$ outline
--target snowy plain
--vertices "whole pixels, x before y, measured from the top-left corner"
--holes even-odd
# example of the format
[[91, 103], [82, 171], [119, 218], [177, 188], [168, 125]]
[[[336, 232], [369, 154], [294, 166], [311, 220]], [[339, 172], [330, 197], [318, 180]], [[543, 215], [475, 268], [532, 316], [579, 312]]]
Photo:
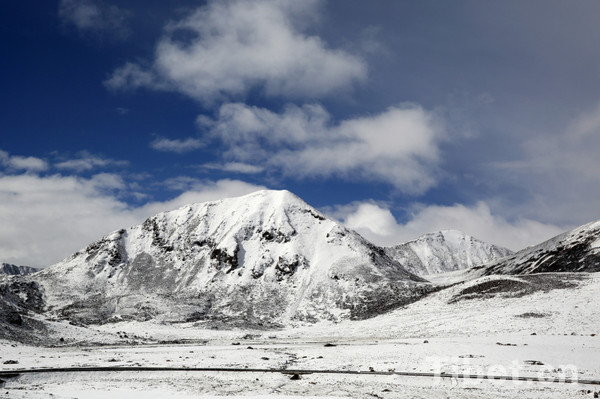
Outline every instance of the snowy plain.
[[[600, 380], [600, 313], [595, 305], [600, 289], [600, 273], [583, 273], [576, 276], [560, 276], [561, 280], [567, 279], [577, 287], [567, 285], [522, 295], [505, 293], [460, 300], [454, 299], [476, 282], [459, 283], [387, 314], [365, 320], [320, 323], [275, 330], [219, 330], [203, 328], [200, 322], [174, 325], [146, 322], [109, 323], [89, 330], [73, 328], [65, 323], [63, 334], [90, 334], [84, 341], [94, 341], [102, 345], [73, 345], [49, 348], [27, 346], [6, 341], [0, 342], [0, 366], [3, 371], [24, 368], [78, 367], [149, 367], [361, 371], [361, 374], [301, 374], [299, 380], [291, 380], [292, 375], [279, 372], [169, 371], [113, 371], [24, 375], [6, 380], [0, 392], [0, 398], [163, 398], [255, 397], [288, 398], [292, 397], [337, 398], [434, 398], [441, 397], [464, 398], [551, 398], [594, 397], [600, 386], [583, 384], [499, 380], [416, 377], [372, 374], [385, 371], [514, 376], [559, 379]], [[522, 278], [491, 276], [482, 280], [518, 280]], [[18, 364], [1, 364], [12, 359]]]

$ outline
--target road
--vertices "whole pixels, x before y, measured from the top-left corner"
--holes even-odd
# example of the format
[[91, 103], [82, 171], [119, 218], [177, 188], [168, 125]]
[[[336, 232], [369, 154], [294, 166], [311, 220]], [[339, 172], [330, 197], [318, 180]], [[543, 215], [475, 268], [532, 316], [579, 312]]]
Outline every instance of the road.
[[185, 372], [202, 372], [206, 373], [219, 372], [242, 373], [277, 373], [290, 375], [317, 374], [373, 375], [413, 377], [463, 379], [497, 380], [514, 381], [524, 381], [546, 383], [573, 384], [600, 385], [600, 380], [586, 379], [556, 378], [531, 377], [498, 375], [482, 375], [462, 374], [414, 372], [392, 371], [332, 370], [304, 369], [277, 369], [255, 368], [224, 368], [220, 367], [214, 368], [209, 367], [201, 368], [175, 367], [136, 367], [118, 366], [116, 367], [78, 367], [56, 368], [40, 368], [0, 370], [0, 379], [7, 379], [16, 378], [21, 375], [26, 374], [75, 373], [114, 372]]

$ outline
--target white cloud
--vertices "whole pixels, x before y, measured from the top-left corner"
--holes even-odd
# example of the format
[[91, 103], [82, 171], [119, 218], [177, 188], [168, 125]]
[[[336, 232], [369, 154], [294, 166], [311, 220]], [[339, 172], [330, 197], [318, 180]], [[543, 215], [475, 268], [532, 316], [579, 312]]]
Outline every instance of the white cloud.
[[114, 166], [123, 167], [128, 165], [128, 161], [122, 161], [99, 157], [86, 152], [82, 152], [79, 158], [74, 159], [70, 159], [56, 163], [54, 166], [59, 169], [80, 172], [88, 171], [100, 167]]
[[173, 90], [172, 87], [164, 82], [160, 81], [153, 71], [145, 70], [140, 66], [131, 62], [127, 62], [121, 67], [114, 71], [110, 78], [104, 82], [106, 87], [116, 90], [121, 89], [131, 89], [139, 87], [144, 87], [159, 90]]
[[424, 234], [441, 230], [458, 230], [490, 243], [506, 247], [513, 250], [519, 250], [527, 246], [540, 243], [568, 229], [568, 227], [559, 227], [551, 224], [547, 224], [528, 219], [519, 219], [511, 221], [501, 216], [493, 214], [486, 202], [480, 202], [471, 207], [458, 204], [452, 206], [420, 205], [415, 205], [409, 215], [409, 220], [404, 223], [398, 222], [386, 205], [373, 202], [358, 202], [347, 205], [335, 207], [325, 211], [376, 244], [387, 246], [403, 243]]
[[81, 34], [106, 35], [115, 38], [123, 39], [129, 35], [129, 29], [126, 22], [131, 13], [114, 5], [108, 5], [101, 1], [95, 0], [61, 0], [59, 4], [58, 15], [64, 23], [74, 26]]
[[65, 177], [57, 175], [45, 177], [34, 175], [0, 176], [0, 220], [4, 221], [0, 234], [0, 252], [5, 262], [37, 266], [46, 266], [66, 256], [95, 239], [123, 224], [131, 223], [132, 219], [127, 215], [126, 205], [107, 192], [106, 184], [115, 186], [109, 183], [107, 177], [87, 180], [74, 177]]
[[183, 140], [177, 139], [170, 139], [158, 137], [150, 143], [151, 148], [160, 151], [166, 152], [183, 153], [193, 151], [200, 148], [204, 146], [204, 144], [201, 140], [194, 138], [187, 138]]
[[228, 147], [224, 155], [227, 160], [251, 164], [280, 171], [286, 175], [301, 178], [327, 177], [336, 176], [354, 180], [362, 179], [384, 181], [403, 191], [411, 193], [422, 193], [436, 182], [435, 170], [439, 157], [438, 145], [443, 135], [440, 124], [433, 114], [415, 105], [392, 107], [380, 114], [346, 120], [334, 124], [326, 110], [318, 105], [306, 105], [302, 107], [288, 105], [282, 113], [278, 114], [266, 109], [238, 103], [230, 103], [222, 106], [216, 118], [212, 119], [203, 116], [198, 118], [199, 126], [222, 141]]
[[108, 233], [114, 230], [138, 224], [155, 213], [173, 209], [186, 204], [242, 195], [264, 188], [236, 180], [204, 181], [196, 181], [177, 197], [167, 201], [151, 202], [139, 207], [131, 207], [118, 198], [119, 191], [128, 188], [120, 176], [112, 174], [100, 174], [87, 179], [63, 175], [41, 176], [30, 174], [0, 175], [0, 218], [2, 225], [0, 232], [0, 261], [42, 267], [55, 263]]
[[240, 0], [218, 1], [213, 0], [180, 21], [169, 24], [157, 45], [152, 66], [148, 68], [130, 62], [115, 71], [105, 83], [111, 89], [127, 89], [141, 87], [152, 89], [178, 91], [203, 102], [212, 102], [216, 99], [242, 96], [256, 86], [269, 96], [315, 97], [327, 95], [366, 78], [366, 67], [362, 60], [343, 51], [329, 48], [319, 37], [306, 35], [301, 32], [301, 25], [307, 25], [317, 14], [320, 1], [310, 0], [299, 2], [275, 0]]
[[239, 162], [228, 162], [223, 164], [215, 163], [208, 163], [201, 166], [206, 169], [219, 170], [229, 172], [249, 174], [254, 174], [262, 172], [265, 168], [253, 165]]
[[29, 157], [21, 156], [11, 156], [8, 152], [0, 150], [0, 165], [2, 165], [9, 169], [16, 170], [24, 170], [32, 172], [37, 172], [44, 171], [48, 169], [48, 163], [44, 160], [39, 158], [28, 156]]
[[34, 171], [42, 171], [48, 168], [47, 162], [39, 158], [33, 157], [12, 156], [9, 160], [8, 166], [15, 169]]

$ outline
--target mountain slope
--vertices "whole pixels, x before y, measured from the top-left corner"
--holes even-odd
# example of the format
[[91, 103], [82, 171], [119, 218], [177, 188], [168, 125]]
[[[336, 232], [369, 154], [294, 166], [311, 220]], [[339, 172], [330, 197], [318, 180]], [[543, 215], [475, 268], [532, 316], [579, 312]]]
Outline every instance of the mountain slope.
[[442, 273], [469, 268], [475, 266], [481, 265], [506, 256], [512, 254], [510, 250], [483, 242], [456, 230], [446, 230], [421, 236], [416, 239], [400, 245], [385, 248], [386, 253], [393, 259], [399, 262], [405, 269], [417, 275], [426, 276], [432, 274]]
[[432, 289], [426, 281], [408, 272], [388, 257], [382, 249], [364, 240], [361, 236], [325, 217], [296, 196], [286, 191], [260, 191], [243, 197], [190, 205], [149, 218], [141, 225], [113, 232], [67, 259], [37, 274], [36, 279], [42, 287], [47, 305], [58, 317], [85, 323], [99, 323], [111, 320], [133, 319], [140, 320], [155, 319], [173, 322], [205, 320], [256, 326], [300, 321], [337, 320], [345, 318], [365, 318], [413, 300]]
[[526, 274], [556, 272], [600, 272], [600, 221], [595, 221], [559, 235], [541, 244], [527, 248], [483, 267], [479, 267], [474, 270], [474, 274], [481, 275], [504, 274]]
[[5, 263], [0, 264], [0, 274], [11, 275], [24, 275], [34, 273], [40, 270], [38, 269], [27, 266], [19, 266], [11, 264]]

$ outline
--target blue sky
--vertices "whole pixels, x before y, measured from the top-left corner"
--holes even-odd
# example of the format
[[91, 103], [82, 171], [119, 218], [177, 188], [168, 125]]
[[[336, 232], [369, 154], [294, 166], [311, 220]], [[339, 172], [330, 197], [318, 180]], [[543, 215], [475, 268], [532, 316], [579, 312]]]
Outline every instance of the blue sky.
[[482, 239], [517, 250], [599, 217], [600, 175], [600, 54], [598, 50], [600, 2], [592, 1], [369, 1], [335, 0], [169, 1], [63, 0], [5, 3], [0, 14], [3, 88], [0, 92], [2, 119], [0, 142], [0, 261], [37, 266], [50, 265], [112, 230], [140, 223], [151, 214], [189, 203], [240, 195], [262, 188], [287, 189], [379, 244], [392, 245], [438, 229], [458, 229]]

